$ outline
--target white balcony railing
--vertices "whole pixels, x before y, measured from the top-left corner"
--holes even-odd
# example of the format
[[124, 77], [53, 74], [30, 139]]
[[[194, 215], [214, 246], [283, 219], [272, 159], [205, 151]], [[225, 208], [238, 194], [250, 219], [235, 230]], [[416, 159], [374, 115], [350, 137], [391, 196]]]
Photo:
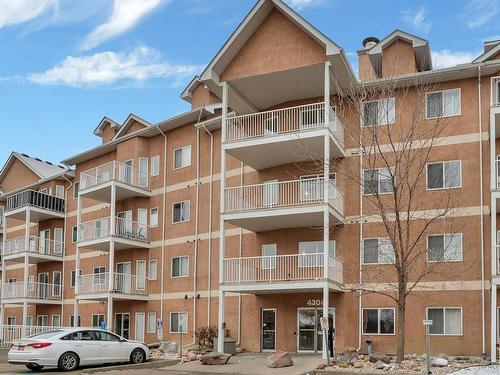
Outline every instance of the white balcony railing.
[[70, 328], [72, 327], [50, 326], [44, 326], [22, 325], [0, 325], [0, 347], [10, 347], [13, 342], [29, 336], [53, 330], [61, 329], [66, 328]]
[[300, 254], [230, 258], [224, 259], [224, 283], [232, 284], [253, 283], [270, 283], [274, 282], [328, 280], [340, 283], [343, 283], [343, 265], [341, 261], [329, 255], [328, 275], [325, 276], [324, 263], [324, 253], [315, 253], [313, 254]]
[[[326, 183], [322, 177], [314, 178], [286, 181], [231, 187], [225, 189], [225, 203], [224, 207], [226, 213], [262, 209], [281, 208], [295, 206], [319, 204], [324, 202], [324, 187]], [[334, 181], [329, 181], [329, 203], [343, 216], [343, 195], [336, 185]]]
[[491, 80], [491, 105], [494, 106], [500, 106], [500, 76], [496, 76], [498, 77], [492, 77]]
[[111, 291], [109, 288], [109, 272], [104, 273], [82, 275], [78, 277], [78, 294], [91, 294], [108, 292], [133, 295], [147, 295], [147, 277], [128, 274], [117, 273], [113, 273], [113, 287]]
[[56, 256], [62, 258], [64, 245], [62, 241], [57, 241], [39, 237], [31, 236], [27, 239], [24, 236], [6, 240], [5, 247], [2, 252], [2, 256], [7, 256], [26, 252], [32, 254], [36, 254]]
[[328, 128], [343, 147], [344, 139], [344, 132], [342, 124], [335, 112], [334, 108], [330, 107], [330, 112], [329, 121], [325, 122], [325, 107], [324, 102], [285, 108], [231, 117], [226, 120], [226, 142], [231, 142], [251, 139], [281, 134], [291, 133], [314, 129]]
[[27, 290], [26, 295], [24, 291], [25, 281], [20, 282], [8, 283], [3, 284], [2, 289], [2, 299], [6, 300], [11, 299], [18, 299], [22, 298], [43, 300], [58, 301], [62, 301], [62, 285], [56, 284], [33, 282], [28, 281]]
[[13, 210], [27, 206], [35, 207], [60, 213], [64, 213], [65, 207], [65, 203], [64, 199], [51, 195], [34, 190], [28, 189], [7, 198], [5, 209], [6, 213]]
[[116, 181], [147, 190], [150, 188], [150, 177], [147, 171], [140, 170], [121, 162], [116, 161], [112, 161], [85, 171], [80, 174], [80, 180], [79, 191], [81, 192], [87, 189], [112, 181]]
[[149, 242], [149, 229], [148, 225], [139, 223], [134, 221], [130, 221], [119, 217], [115, 217], [115, 226], [114, 230], [111, 230], [111, 217], [106, 217], [83, 223], [80, 225], [79, 236], [79, 242], [91, 241], [108, 238], [108, 237], [112, 236], [143, 242]]

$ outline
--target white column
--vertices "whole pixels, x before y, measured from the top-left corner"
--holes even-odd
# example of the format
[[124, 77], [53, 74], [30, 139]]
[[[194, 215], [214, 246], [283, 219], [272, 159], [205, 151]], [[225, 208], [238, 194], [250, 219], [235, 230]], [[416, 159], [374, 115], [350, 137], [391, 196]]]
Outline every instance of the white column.
[[496, 184], [497, 186], [496, 178], [497, 174], [496, 159], [496, 135], [495, 120], [495, 116], [494, 112], [490, 108], [490, 151], [491, 171], [490, 177], [491, 181], [490, 182], [492, 190], [496, 190]]
[[[112, 235], [111, 237], [109, 252], [108, 277], [109, 275], [108, 285], [108, 289], [109, 293], [111, 293], [114, 288], [115, 275], [114, 271], [115, 245]], [[110, 222], [110, 231], [113, 236], [116, 232], [116, 186], [113, 184], [111, 188], [111, 199]], [[109, 298], [108, 296], [107, 311], [107, 329], [111, 331], [113, 326], [113, 299], [110, 294]]]
[[497, 243], [496, 214], [497, 209], [496, 208], [496, 198], [497, 200], [496, 193], [492, 193], [491, 196], [491, 203], [490, 201], [491, 212], [490, 216], [491, 220], [491, 260], [491, 272], [492, 276], [498, 275], [499, 258], [497, 251]]
[[[28, 296], [28, 290], [29, 268], [29, 264], [28, 262], [29, 258], [27, 254], [29, 250], [30, 242], [30, 228], [31, 216], [30, 209], [29, 206], [26, 210], [25, 225], [25, 241], [24, 248], [25, 252], [24, 263], [24, 269], [23, 276], [24, 274], [23, 297], [23, 317], [22, 315], [23, 326], [27, 326], [28, 305], [26, 299]], [[36, 283], [33, 287], [34, 287], [36, 291]]]
[[497, 356], [496, 358], [497, 350], [496, 346], [497, 344], [497, 310], [498, 312], [497, 303], [497, 284], [492, 284], [491, 289], [491, 322], [490, 326], [491, 352], [491, 362], [493, 363], [497, 361]]
[[74, 291], [75, 295], [74, 309], [73, 313], [74, 319], [74, 327], [78, 326], [79, 305], [79, 301], [77, 298], [79, 291], [79, 280], [80, 258], [80, 249], [77, 243], [80, 241], [81, 219], [81, 197], [78, 193], [77, 202], [77, 242], [76, 246], [75, 267], [75, 287]]
[[[7, 231], [7, 220], [5, 215], [5, 211], [3, 211], [3, 244], [2, 249], [6, 249]], [[3, 289], [5, 285], [6, 275], [6, 262], [2, 260], [2, 268], [1, 283], [1, 287], [2, 289], [0, 293], [4, 292], [3, 291]], [[1, 299], [1, 294], [0, 295], [0, 325], [4, 325], [4, 306], [3, 299]]]

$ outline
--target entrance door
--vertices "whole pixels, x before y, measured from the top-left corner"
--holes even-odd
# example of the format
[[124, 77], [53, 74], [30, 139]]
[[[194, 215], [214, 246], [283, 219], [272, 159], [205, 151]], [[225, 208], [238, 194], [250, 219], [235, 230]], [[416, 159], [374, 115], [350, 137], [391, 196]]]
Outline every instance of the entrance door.
[[132, 184], [133, 178], [133, 171], [132, 166], [133, 168], [133, 161], [131, 160], [127, 160], [129, 161], [124, 161], [120, 166], [120, 181], [128, 184]]
[[129, 238], [133, 238], [134, 236], [132, 232], [133, 228], [132, 227], [132, 210], [127, 210], [129, 211], [119, 212], [117, 215], [118, 218], [117, 223], [117, 231], [116, 235], [122, 237]]
[[46, 299], [48, 298], [49, 286], [49, 276], [48, 272], [42, 272], [44, 273], [39, 273], [38, 278], [38, 298], [41, 299]]
[[[322, 352], [323, 334], [320, 327], [320, 319], [323, 315], [323, 308], [298, 308], [298, 323], [297, 348], [299, 352]], [[331, 328], [335, 329], [335, 312], [334, 308], [329, 308], [329, 319]], [[333, 340], [332, 344], [335, 349], [335, 343]]]
[[131, 262], [125, 263], [117, 263], [116, 266], [115, 285], [115, 289], [120, 293], [130, 293], [131, 289]]
[[135, 340], [140, 342], [144, 342], [145, 322], [145, 313], [136, 313], [135, 316]]
[[276, 309], [262, 309], [261, 316], [261, 337], [262, 341], [261, 345], [262, 351], [276, 351]]
[[49, 251], [50, 242], [49, 244], [50, 233], [50, 230], [42, 230], [41, 232], [40, 230], [39, 245], [39, 253], [42, 254], [47, 254]]
[[129, 339], [130, 319], [130, 314], [128, 313], [117, 313], [115, 316], [115, 333], [127, 339]]
[[278, 204], [278, 180], [270, 180], [272, 181], [268, 181], [264, 182], [263, 191], [263, 202], [264, 206], [274, 206]]

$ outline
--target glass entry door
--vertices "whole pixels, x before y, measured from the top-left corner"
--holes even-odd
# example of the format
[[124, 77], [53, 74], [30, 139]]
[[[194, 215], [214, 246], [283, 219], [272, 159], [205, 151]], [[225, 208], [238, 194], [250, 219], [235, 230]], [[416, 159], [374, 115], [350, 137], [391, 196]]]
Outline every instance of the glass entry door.
[[261, 316], [261, 334], [262, 342], [261, 346], [263, 351], [276, 351], [276, 309], [262, 309]]
[[[323, 345], [323, 332], [321, 331], [320, 320], [323, 314], [323, 308], [298, 308], [298, 319], [297, 350], [300, 352], [321, 352]], [[335, 312], [334, 308], [329, 308], [329, 315], [330, 327], [334, 329], [335, 327]], [[333, 348], [335, 347], [334, 341], [332, 342]]]
[[115, 315], [115, 333], [125, 338], [125, 339], [129, 339], [130, 321], [130, 315], [127, 313], [119, 313]]

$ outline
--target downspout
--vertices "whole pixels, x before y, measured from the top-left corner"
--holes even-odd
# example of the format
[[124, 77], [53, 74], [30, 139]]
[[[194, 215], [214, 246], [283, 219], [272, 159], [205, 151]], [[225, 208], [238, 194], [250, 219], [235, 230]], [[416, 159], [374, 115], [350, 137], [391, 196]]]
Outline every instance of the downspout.
[[213, 193], [213, 134], [203, 125], [204, 130], [209, 134], [210, 138], [210, 174], [209, 197], [209, 215], [208, 230], [209, 234], [208, 251], [208, 290], [207, 303], [208, 307], [207, 318], [207, 326], [210, 326], [211, 308], [211, 261], [212, 239], [212, 215]]
[[161, 274], [160, 278], [161, 282], [160, 291], [160, 318], [163, 323], [163, 315], [164, 293], [164, 265], [165, 251], [166, 217], [166, 200], [167, 178], [167, 144], [168, 138], [166, 134], [157, 126], [158, 131], [163, 135], [164, 139], [163, 175], [163, 189], [162, 226], [162, 232], [161, 243], [162, 241], [161, 250]]
[[[236, 345], [240, 345], [241, 337], [241, 321], [242, 299], [242, 295], [240, 292], [238, 295], [238, 322], [237, 326], [238, 334], [238, 339]], [[239, 230], [239, 255], [238, 255], [241, 260], [242, 257], [242, 248], [243, 232], [243, 228], [240, 227]], [[244, 165], [241, 161], [240, 186], [243, 186], [244, 178]]]
[[479, 145], [479, 154], [480, 162], [479, 166], [480, 170], [480, 213], [480, 231], [481, 253], [481, 300], [482, 322], [482, 351], [483, 359], [486, 355], [486, 337], [485, 333], [486, 329], [485, 324], [486, 324], [485, 309], [485, 283], [484, 260], [484, 222], [483, 191], [483, 151], [482, 128], [482, 115], [481, 72], [481, 66], [478, 66], [478, 111], [479, 133], [480, 140]]
[[[193, 276], [193, 334], [192, 332], [193, 340], [193, 344], [195, 341], [196, 319], [197, 295], [197, 264], [199, 241], [198, 236], [199, 232], [198, 228], [199, 222], [199, 196], [200, 174], [200, 130], [196, 128], [196, 152], [197, 156], [196, 167], [196, 196], [195, 225], [195, 236], [194, 253]], [[201, 115], [201, 110], [200, 115], [197, 122], [199, 122]]]
[[[73, 186], [73, 182], [66, 177], [63, 172], [62, 176], [70, 185], [65, 191], [65, 209], [63, 237], [63, 261], [61, 277], [61, 297], [63, 302], [61, 306], [61, 311], [60, 326], [64, 326], [63, 322], [64, 316], [64, 289], [63, 284], [64, 286], [65, 266], [66, 262], [65, 260], [66, 252], [66, 248], [65, 243], [66, 245], [67, 225], [67, 211], [68, 193]], [[76, 295], [75, 298], [76, 300]]]
[[[359, 213], [360, 222], [359, 243], [359, 279], [358, 302], [358, 346], [357, 351], [359, 352], [361, 348], [362, 344], [362, 290], [361, 290], [363, 271], [362, 265], [363, 265], [363, 200], [362, 183], [359, 186], [359, 206], [360, 204]], [[363, 136], [363, 130], [361, 120], [360, 122], [359, 150], [360, 167], [359, 165], [360, 181], [363, 181], [363, 153], [364, 151], [362, 134]]]

